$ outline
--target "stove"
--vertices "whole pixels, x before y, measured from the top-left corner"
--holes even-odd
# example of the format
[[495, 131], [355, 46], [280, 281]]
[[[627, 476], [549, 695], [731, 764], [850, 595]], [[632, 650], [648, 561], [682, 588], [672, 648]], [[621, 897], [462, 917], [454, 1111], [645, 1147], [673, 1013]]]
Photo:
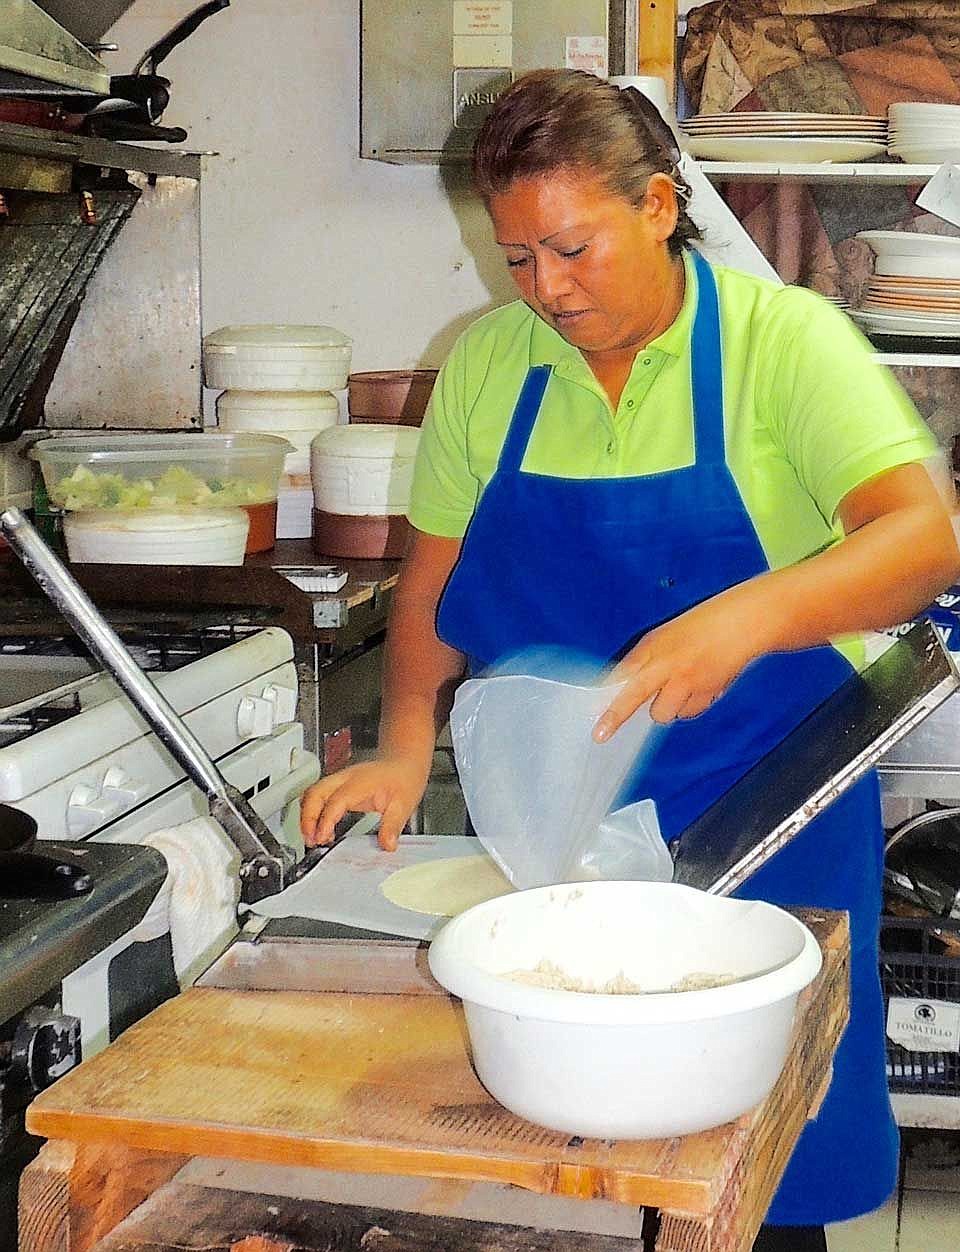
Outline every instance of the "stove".
[[[125, 697], [72, 637], [0, 635], [0, 802], [29, 813], [37, 823], [41, 850], [67, 852], [91, 873], [91, 892], [60, 902], [5, 896], [0, 882], [0, 1246], [13, 1246], [16, 1177], [37, 1146], [23, 1133], [23, 1112], [33, 1095], [201, 974], [238, 934], [239, 856], [207, 859], [221, 878], [209, 893], [232, 902], [190, 960], [176, 962], [172, 930], [178, 895], [192, 888], [149, 840], [208, 815], [207, 801]], [[298, 801], [304, 789], [321, 774], [317, 757], [305, 750], [303, 726], [296, 720], [298, 682], [292, 638], [280, 628], [205, 626], [192, 631], [142, 630], [123, 632], [124, 642], [214, 759], [227, 780], [243, 792], [273, 833], [299, 852]]]

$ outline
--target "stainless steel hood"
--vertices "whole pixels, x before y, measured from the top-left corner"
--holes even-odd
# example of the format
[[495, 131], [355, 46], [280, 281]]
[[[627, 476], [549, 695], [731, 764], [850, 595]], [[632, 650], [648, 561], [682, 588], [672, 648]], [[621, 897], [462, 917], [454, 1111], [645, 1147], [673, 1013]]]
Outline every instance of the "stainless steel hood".
[[43, 83], [50, 83], [75, 91], [107, 96], [110, 90], [110, 75], [100, 61], [73, 35], [31, 0], [4, 0], [0, 15], [0, 70], [24, 80], [38, 80]]
[[91, 44], [101, 40], [104, 35], [124, 13], [132, 7], [136, 0], [38, 0], [38, 6], [84, 44]]

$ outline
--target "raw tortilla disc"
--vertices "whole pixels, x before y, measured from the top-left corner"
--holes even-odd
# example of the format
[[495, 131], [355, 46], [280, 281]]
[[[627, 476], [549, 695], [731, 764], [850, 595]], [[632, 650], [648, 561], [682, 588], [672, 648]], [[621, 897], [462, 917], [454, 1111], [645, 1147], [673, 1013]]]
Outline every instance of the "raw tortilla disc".
[[381, 885], [381, 891], [387, 899], [398, 906], [415, 912], [437, 916], [452, 917], [475, 905], [511, 892], [513, 887], [487, 854], [473, 856], [435, 860], [406, 867], [391, 874]]

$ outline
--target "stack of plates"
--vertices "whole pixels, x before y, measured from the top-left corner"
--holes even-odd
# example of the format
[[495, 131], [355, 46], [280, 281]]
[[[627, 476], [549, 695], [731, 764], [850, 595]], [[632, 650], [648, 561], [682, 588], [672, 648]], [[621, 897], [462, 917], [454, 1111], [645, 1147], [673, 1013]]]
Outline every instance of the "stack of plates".
[[889, 106], [889, 151], [907, 163], [924, 164], [941, 164], [945, 161], [960, 161], [960, 105], [925, 103], [902, 103]]
[[836, 114], [740, 112], [697, 116], [682, 121], [680, 125], [688, 137], [688, 149], [697, 158], [728, 161], [797, 162], [860, 161], [886, 153], [887, 123], [885, 118], [867, 115], [846, 115]]
[[960, 339], [960, 238], [895, 231], [865, 231], [858, 234], [876, 253], [875, 273], [866, 286], [861, 309], [853, 311], [852, 316], [866, 329], [875, 333], [925, 335]]
[[845, 311], [849, 310], [851, 306], [847, 300], [839, 296], [827, 296], [825, 295], [821, 297], [836, 307]]

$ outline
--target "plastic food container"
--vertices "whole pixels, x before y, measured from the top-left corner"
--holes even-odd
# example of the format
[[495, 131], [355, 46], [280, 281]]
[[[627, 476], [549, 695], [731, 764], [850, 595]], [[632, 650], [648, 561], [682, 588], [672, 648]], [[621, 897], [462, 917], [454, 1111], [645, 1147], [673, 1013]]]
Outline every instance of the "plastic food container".
[[[536, 888], [477, 905], [449, 922], [430, 946], [428, 963], [436, 980], [463, 1001], [475, 1067], [482, 1083], [506, 1108], [534, 1122], [568, 1134], [604, 1138], [660, 1138], [699, 1132], [734, 1120], [768, 1096], [787, 1058], [798, 995], [819, 973], [822, 957], [814, 935], [790, 914], [769, 904], [714, 896], [672, 883], [593, 882]], [[612, 980], [644, 992], [598, 993], [522, 983], [504, 975], [557, 969], [586, 986], [605, 986]], [[698, 990], [680, 990], [683, 984], [734, 977], [737, 981]]]
[[274, 543], [278, 484], [285, 457], [295, 449], [287, 441], [274, 435], [198, 433], [179, 435], [146, 434], [78, 436], [43, 440], [33, 445], [29, 455], [39, 462], [51, 504], [68, 511], [155, 510], [168, 514], [198, 509], [243, 508], [249, 513], [248, 552], [268, 550]]
[[367, 424], [362, 426], [342, 425], [323, 431], [313, 440], [311, 452], [311, 471], [313, 480], [315, 504], [318, 509], [345, 515], [396, 515], [405, 513], [409, 503], [414, 461], [419, 440], [419, 430], [384, 424]]
[[155, 510], [124, 511], [108, 509], [69, 513], [64, 520], [64, 533], [69, 559], [76, 563], [193, 565], [242, 565], [251, 521], [243, 508], [219, 509], [168, 513]]
[[332, 327], [266, 324], [230, 326], [214, 331], [204, 339], [203, 356], [205, 381], [209, 387], [253, 391], [285, 391], [314, 392], [343, 389], [346, 385], [350, 367], [352, 348], [350, 339]]
[[219, 425], [222, 431], [271, 433], [286, 437], [287, 431], [312, 431], [314, 435], [339, 422], [339, 400], [328, 391], [312, 392], [263, 392], [225, 391], [218, 397], [216, 406]]
[[417, 426], [421, 423], [438, 374], [438, 370], [404, 370], [364, 372], [351, 374], [348, 380], [348, 407], [351, 423], [386, 422]]
[[398, 425], [366, 424], [331, 427], [314, 438], [311, 450], [311, 473], [314, 497], [313, 546], [320, 555], [361, 558], [401, 557], [410, 530], [405, 515], [409, 500], [419, 430]]

